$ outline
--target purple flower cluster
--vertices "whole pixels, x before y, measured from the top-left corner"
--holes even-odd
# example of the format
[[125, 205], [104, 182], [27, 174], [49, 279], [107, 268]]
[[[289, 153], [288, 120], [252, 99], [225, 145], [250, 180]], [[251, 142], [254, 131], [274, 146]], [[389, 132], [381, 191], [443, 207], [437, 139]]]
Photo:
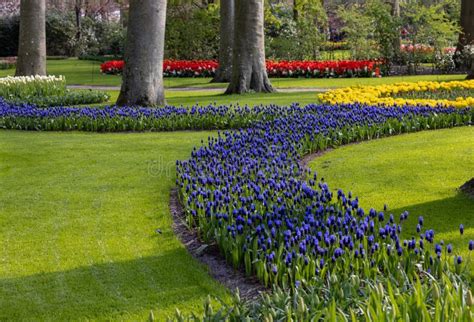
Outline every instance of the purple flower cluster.
[[[326, 183], [315, 174], [300, 165], [299, 161], [302, 154], [349, 142], [419, 129], [442, 127], [443, 122], [429, 123], [449, 115], [464, 115], [472, 112], [449, 109], [435, 109], [423, 107], [379, 108], [356, 105], [344, 106], [315, 106], [311, 105], [269, 120], [255, 122], [251, 128], [221, 133], [215, 138], [208, 138], [208, 145], [194, 150], [189, 160], [177, 163], [177, 183], [189, 223], [196, 226], [202, 239], [208, 242], [216, 242], [226, 259], [236, 267], [243, 267], [248, 274], [256, 274], [265, 284], [292, 285], [301, 281], [309, 282], [314, 278], [331, 272], [350, 271], [367, 273], [376, 272], [399, 271], [400, 267], [414, 269], [415, 264], [422, 263], [427, 271], [436, 271], [441, 265], [438, 257], [428, 259], [425, 243], [434, 243], [434, 230], [422, 230], [423, 218], [419, 217], [418, 228], [419, 236], [406, 240], [401, 239], [402, 222], [408, 218], [408, 212], [402, 213], [397, 221], [392, 214], [372, 209], [366, 211], [360, 207], [358, 198], [339, 190], [335, 196]], [[438, 244], [435, 251], [440, 257], [442, 251]]]
[[[320, 126], [328, 126], [332, 129], [342, 126], [350, 126], [350, 123], [344, 123], [346, 111], [354, 109], [360, 112], [353, 117], [360, 118], [367, 117], [372, 122], [379, 122], [388, 118], [399, 119], [405, 116], [410, 117], [410, 113], [416, 111], [416, 116], [426, 116], [420, 121], [424, 124], [411, 124], [407, 122], [402, 126], [408, 126], [432, 128], [458, 125], [470, 122], [473, 114], [472, 110], [459, 110], [440, 108], [414, 107], [389, 108], [381, 110], [361, 106], [356, 104], [339, 107], [321, 106], [314, 103], [301, 108], [297, 103], [289, 106], [263, 105], [252, 107], [235, 105], [223, 106], [212, 105], [204, 106], [181, 107], [167, 106], [163, 108], [133, 107], [124, 107], [110, 106], [102, 108], [85, 107], [81, 108], [67, 107], [59, 107], [39, 108], [33, 105], [24, 104], [18, 105], [7, 103], [0, 98], [0, 128], [9, 129], [66, 131], [71, 130], [105, 132], [130, 131], [152, 131], [234, 129], [251, 127], [257, 121], [269, 122], [277, 118], [305, 115], [306, 119], [317, 117], [319, 113], [336, 113], [330, 124]], [[395, 132], [415, 130], [407, 127], [403, 129], [394, 129]], [[369, 127], [366, 133], [370, 139], [373, 134]]]

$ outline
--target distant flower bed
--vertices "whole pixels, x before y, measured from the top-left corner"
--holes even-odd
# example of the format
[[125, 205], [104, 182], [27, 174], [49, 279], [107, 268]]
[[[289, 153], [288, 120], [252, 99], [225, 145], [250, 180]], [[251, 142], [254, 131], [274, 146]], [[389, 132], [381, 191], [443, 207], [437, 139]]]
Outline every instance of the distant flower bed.
[[420, 105], [452, 107], [462, 108], [474, 106], [474, 80], [467, 81], [437, 82], [405, 82], [388, 85], [368, 86], [358, 86], [331, 90], [318, 96], [324, 103], [333, 104], [348, 104], [359, 103], [363, 104], [384, 106], [403, 105]]
[[14, 68], [16, 65], [17, 58], [15, 57], [3, 57], [1, 58], [0, 59], [0, 70], [11, 69], [9, 68]]
[[80, 91], [72, 91], [67, 89], [66, 84], [65, 76], [40, 76], [10, 77], [0, 78], [0, 97], [11, 103], [18, 104], [26, 103], [33, 104], [39, 107], [55, 106], [60, 105], [69, 105], [92, 104], [105, 102], [109, 99], [110, 95], [104, 92], [88, 90]]
[[[414, 44], [416, 45], [408, 44], [402, 44], [400, 48], [401, 52], [404, 53], [409, 53], [428, 54], [432, 53], [435, 51], [434, 47], [428, 45], [420, 44]], [[447, 47], [443, 49], [443, 53], [446, 54], [454, 54], [454, 53], [456, 49], [455, 47]]]
[[[363, 61], [272, 61], [268, 60], [266, 64], [269, 77], [303, 77], [312, 78], [335, 77], [377, 77], [381, 75], [380, 68], [382, 64], [378, 61], [369, 60]], [[164, 60], [163, 73], [164, 77], [213, 77], [218, 67], [218, 62], [214, 60], [195, 60], [191, 61], [169, 60]], [[124, 61], [117, 60], [101, 63], [101, 72], [107, 74], [121, 74], [124, 67]]]
[[[194, 60], [190, 61], [180, 60], [164, 60], [163, 67], [163, 77], [213, 77], [218, 66], [217, 60]], [[104, 62], [100, 67], [102, 73], [115, 75], [122, 74], [125, 64], [123, 60], [115, 60]]]

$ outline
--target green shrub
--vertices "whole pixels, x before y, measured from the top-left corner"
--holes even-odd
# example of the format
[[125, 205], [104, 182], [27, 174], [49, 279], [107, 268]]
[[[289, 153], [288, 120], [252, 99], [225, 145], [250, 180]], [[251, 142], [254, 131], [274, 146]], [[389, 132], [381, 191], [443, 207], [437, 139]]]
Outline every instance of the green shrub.
[[[46, 33], [47, 53], [51, 56], [75, 56], [83, 54], [92, 55], [108, 55], [121, 56], [123, 53], [123, 48], [125, 40], [125, 29], [117, 22], [99, 20], [86, 16], [82, 17], [80, 30], [78, 31], [74, 13], [70, 12], [63, 12], [56, 10], [48, 10], [46, 18]], [[19, 15], [3, 17], [0, 20], [0, 57], [5, 56], [16, 56], [18, 48], [19, 28]]]
[[165, 42], [165, 57], [172, 59], [184, 59], [188, 60], [201, 59], [211, 59], [217, 57], [219, 41], [219, 9], [217, 5], [210, 5], [203, 9], [195, 9], [195, 6], [181, 4], [179, 5], [169, 5], [167, 14]]
[[326, 38], [325, 31], [328, 25], [328, 19], [325, 10], [320, 1], [308, 0], [302, 0], [297, 3], [297, 7], [293, 11], [293, 7], [287, 4], [279, 4], [266, 7], [265, 14], [266, 56], [272, 59], [283, 60], [316, 60], [321, 58], [320, 52], [326, 44]]

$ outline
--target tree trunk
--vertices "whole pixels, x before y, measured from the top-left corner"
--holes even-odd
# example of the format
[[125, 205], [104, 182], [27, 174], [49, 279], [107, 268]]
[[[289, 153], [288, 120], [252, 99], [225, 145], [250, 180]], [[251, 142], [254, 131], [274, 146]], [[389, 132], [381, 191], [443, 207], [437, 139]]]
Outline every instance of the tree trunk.
[[235, 26], [232, 71], [232, 77], [231, 82], [226, 90], [226, 94], [239, 93], [243, 93], [251, 91], [260, 92], [273, 92], [274, 90], [267, 76], [265, 61], [264, 30], [264, 0], [235, 0]]
[[74, 9], [75, 13], [76, 31], [75, 40], [76, 40], [75, 51], [75, 55], [78, 56], [81, 54], [80, 51], [80, 45], [82, 34], [81, 32], [82, 28], [82, 22], [81, 24], [82, 18], [81, 14], [82, 10], [82, 1], [80, 0], [76, 0], [75, 3]]
[[163, 71], [164, 40], [165, 34], [166, 9], [166, 0], [130, 0], [127, 40], [125, 55], [125, 64], [121, 89], [117, 102], [118, 105], [132, 105], [155, 106], [164, 104]]
[[45, 19], [45, 0], [21, 0], [20, 7], [20, 21], [19, 40], [18, 55], [16, 71], [16, 76], [46, 75], [46, 42]]
[[120, 22], [123, 28], [126, 28], [128, 24], [128, 11], [129, 13], [128, 3], [124, 3], [126, 2], [123, 0], [119, 2], [120, 12]]
[[461, 7], [461, 33], [460, 38], [462, 45], [469, 45], [467, 44], [474, 45], [474, 1], [470, 0], [462, 0]]
[[220, 0], [220, 33], [219, 56], [219, 68], [217, 69], [215, 77], [213, 78], [212, 82], [230, 82], [232, 74], [232, 57], [234, 33], [234, 0]]
[[[458, 49], [460, 51], [465, 47], [463, 46], [469, 45], [474, 46], [474, 1], [470, 0], [462, 0], [461, 5], [461, 33], [459, 38], [459, 42]], [[474, 79], [474, 57], [471, 57], [471, 67], [467, 79]]]
[[293, 0], [293, 4], [292, 8], [293, 12], [293, 20], [297, 21], [298, 19], [298, 15], [297, 0]]
[[[400, 31], [398, 27], [397, 30], [397, 35], [398, 36], [394, 37], [393, 43], [394, 57], [398, 59], [400, 55], [401, 43]], [[400, 0], [393, 0], [392, 5], [392, 16], [394, 19], [399, 20], [400, 18]]]

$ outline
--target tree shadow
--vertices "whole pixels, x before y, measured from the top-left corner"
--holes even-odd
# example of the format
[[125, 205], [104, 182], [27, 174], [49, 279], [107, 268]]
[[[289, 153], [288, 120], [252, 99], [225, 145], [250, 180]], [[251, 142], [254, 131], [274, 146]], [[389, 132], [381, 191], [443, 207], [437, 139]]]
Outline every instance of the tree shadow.
[[474, 228], [474, 199], [462, 193], [457, 193], [455, 196], [443, 199], [402, 207], [395, 209], [389, 209], [388, 213], [392, 213], [397, 216], [404, 211], [409, 211], [409, 219], [403, 225], [403, 236], [406, 237], [420, 235], [415, 231], [419, 216], [423, 216], [424, 220], [424, 224], [422, 231], [429, 229], [434, 229], [436, 233], [444, 233], [459, 232], [459, 227], [461, 223], [467, 228]]
[[[173, 313], [176, 307], [186, 310], [201, 306], [204, 297], [208, 294], [216, 294], [220, 288], [208, 276], [203, 266], [198, 266], [182, 247], [159, 256], [146, 257], [128, 261], [105, 263], [63, 271], [44, 273], [21, 277], [0, 279], [0, 320], [90, 320], [137, 320], [137, 316], [145, 318], [151, 309], [163, 317]], [[180, 270], [166, 268], [171, 261], [174, 266], [179, 265]]]

